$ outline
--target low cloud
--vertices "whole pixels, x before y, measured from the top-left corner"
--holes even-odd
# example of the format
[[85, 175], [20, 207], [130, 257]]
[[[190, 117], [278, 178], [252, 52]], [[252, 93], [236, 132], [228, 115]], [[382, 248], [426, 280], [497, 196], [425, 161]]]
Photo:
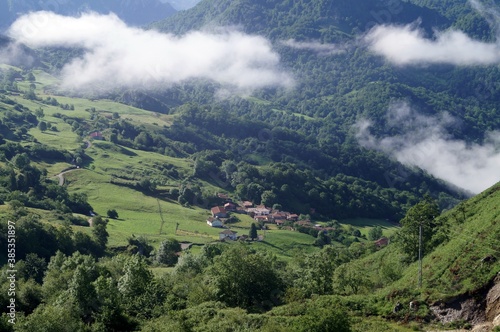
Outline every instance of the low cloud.
[[500, 45], [496, 43], [487, 43], [471, 39], [467, 35], [460, 31], [455, 31], [437, 32], [435, 39], [426, 39], [422, 31], [412, 25], [402, 26], [394, 26], [385, 25], [378, 26], [371, 30], [365, 38], [369, 45], [370, 50], [392, 62], [398, 65], [427, 64], [479, 65], [491, 65], [500, 63]]
[[345, 46], [335, 44], [321, 43], [316, 41], [308, 42], [300, 42], [293, 39], [288, 39], [290, 40], [283, 41], [282, 44], [292, 48], [303, 50], [309, 50], [317, 53], [324, 56], [337, 54], [345, 52]]
[[18, 44], [10, 41], [6, 41], [0, 40], [0, 63], [6, 64], [14, 66], [18, 66], [22, 65], [23, 66], [28, 67], [32, 65], [34, 61], [33, 57], [21, 46]]
[[77, 89], [86, 89], [98, 87], [105, 90], [123, 87], [148, 88], [175, 84], [193, 79], [207, 79], [217, 82], [227, 89], [245, 93], [264, 87], [293, 87], [293, 78], [281, 69], [279, 55], [273, 51], [271, 43], [263, 37], [244, 34], [238, 31], [228, 30], [218, 33], [192, 32], [180, 37], [155, 31], [129, 27], [114, 14], [102, 15], [91, 13], [84, 14], [79, 17], [67, 17], [48, 12], [37, 12], [22, 16], [11, 26], [8, 32], [10, 36], [21, 42], [34, 47], [71, 47], [84, 49], [84, 55], [68, 63], [62, 70], [63, 87]]
[[488, 188], [500, 180], [500, 132], [487, 132], [483, 144], [470, 143], [452, 138], [449, 134], [449, 129], [460, 125], [459, 121], [447, 113], [437, 116], [428, 116], [420, 114], [411, 109], [407, 103], [399, 102], [392, 104], [386, 115], [387, 124], [397, 130], [398, 134], [379, 138], [374, 136], [370, 131], [372, 123], [366, 119], [359, 121], [356, 125], [358, 142], [364, 147], [384, 152], [406, 165], [417, 166], [435, 176], [474, 193], [478, 193]]
[[480, 15], [486, 19], [492, 30], [496, 32], [497, 38], [500, 37], [500, 10], [496, 4], [492, 3], [486, 5], [477, 0], [470, 0], [468, 1], [471, 5]]

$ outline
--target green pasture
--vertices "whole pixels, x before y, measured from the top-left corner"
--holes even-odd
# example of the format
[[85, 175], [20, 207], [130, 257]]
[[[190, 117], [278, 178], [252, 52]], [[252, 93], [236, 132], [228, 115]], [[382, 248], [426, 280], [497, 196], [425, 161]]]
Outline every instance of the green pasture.
[[[252, 243], [252, 246], [261, 250], [265, 250], [272, 253], [285, 260], [289, 260], [301, 254], [308, 254], [319, 250], [319, 247], [314, 247], [313, 244], [315, 239], [312, 236], [295, 231], [281, 230], [269, 230], [265, 231], [259, 231], [259, 235], [263, 235], [264, 237], [263, 241], [257, 241]], [[248, 235], [248, 231], [244, 234]]]
[[[53, 97], [57, 99], [60, 104], [67, 104], [74, 105], [75, 110], [64, 110], [57, 106], [46, 105], [38, 101], [25, 100], [22, 96], [11, 96], [15, 101], [32, 109], [42, 107], [46, 115], [51, 116], [55, 113], [65, 114], [68, 116], [89, 119], [90, 113], [85, 110], [94, 108], [100, 114], [111, 117], [113, 113], [117, 113], [122, 117], [133, 122], [160, 126], [170, 126], [172, 122], [172, 116], [148, 111], [109, 100], [98, 100], [82, 98], [61, 96], [62, 95], [47, 94], [43, 91], [46, 87], [56, 85], [60, 83], [59, 79], [41, 70], [32, 71], [36, 79], [34, 83], [36, 87], [35, 92], [41, 98]], [[17, 85], [22, 92], [27, 91], [32, 83], [27, 81], [20, 81]]]
[[395, 233], [399, 228], [399, 226], [386, 220], [382, 219], [355, 218], [353, 219], [346, 219], [341, 221], [341, 225], [346, 226], [351, 225], [355, 228], [359, 229], [361, 233], [367, 236], [370, 229], [380, 225], [383, 231], [383, 236], [388, 237]]
[[58, 149], [63, 150], [73, 151], [80, 147], [82, 143], [81, 139], [76, 134], [71, 131], [71, 127], [67, 124], [63, 122], [59, 119], [53, 118], [57, 121], [49, 121], [53, 125], [57, 127], [58, 131], [56, 132], [49, 130], [42, 132], [37, 127], [29, 129], [29, 134], [33, 136], [37, 141], [41, 143]]
[[139, 170], [150, 169], [156, 167], [153, 163], [170, 164], [178, 168], [188, 170], [191, 166], [191, 161], [186, 159], [170, 157], [156, 153], [133, 149], [119, 146], [109, 142], [103, 141], [94, 141], [91, 148], [86, 151], [86, 154], [93, 158], [92, 164], [97, 168], [104, 172], [113, 169], [125, 169], [129, 172], [132, 170]]

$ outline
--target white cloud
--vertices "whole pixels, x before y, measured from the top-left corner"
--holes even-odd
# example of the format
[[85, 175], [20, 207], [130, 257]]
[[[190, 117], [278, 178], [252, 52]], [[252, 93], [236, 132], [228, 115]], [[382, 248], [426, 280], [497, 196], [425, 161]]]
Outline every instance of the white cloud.
[[368, 43], [371, 50], [398, 65], [425, 64], [436, 64], [440, 63], [458, 65], [490, 65], [500, 63], [500, 45], [497, 43], [487, 43], [471, 39], [467, 35], [460, 31], [454, 31], [436, 32], [436, 36], [433, 40], [425, 38], [423, 32], [412, 25], [402, 26], [394, 26], [382, 25], [372, 29], [365, 38]]
[[288, 40], [281, 42], [287, 46], [293, 48], [303, 50], [310, 50], [315, 52], [321, 55], [330, 55], [337, 54], [341, 53], [345, 51], [345, 46], [341, 46], [336, 44], [322, 43], [317, 41], [305, 42], [300, 42], [293, 39]]
[[0, 50], [0, 63], [8, 64], [15, 66], [23, 65], [24, 66], [31, 66], [34, 60], [32, 56], [26, 52], [26, 50], [18, 44], [13, 42], [7, 42], [7, 40]]
[[236, 89], [240, 92], [249, 92], [255, 89], [272, 86], [291, 87], [294, 80], [286, 73], [279, 69], [280, 61], [279, 56], [273, 51], [270, 42], [263, 37], [248, 35], [238, 31], [225, 31], [218, 33], [192, 32], [180, 37], [158, 32], [129, 27], [113, 14], [107, 15], [88, 13], [78, 17], [67, 17], [48, 12], [35, 12], [20, 17], [9, 29], [9, 35], [19, 41], [35, 47], [58, 46], [83, 48], [85, 52], [83, 56], [66, 65], [62, 71], [63, 85], [68, 88], [92, 88], [96, 86], [108, 89], [119, 87], [153, 87], [159, 85], [169, 85], [193, 79], [208, 79], [219, 83], [226, 88]]
[[483, 144], [471, 143], [451, 138], [448, 132], [447, 128], [460, 125], [459, 121], [448, 114], [437, 116], [428, 116], [420, 114], [414, 111], [404, 102], [392, 104], [387, 113], [387, 124], [397, 129], [400, 134], [379, 138], [370, 133], [371, 122], [365, 119], [356, 124], [358, 141], [364, 147], [381, 151], [393, 156], [401, 163], [420, 167], [437, 177], [475, 193], [483, 191], [500, 180], [500, 132], [488, 132]]
[[500, 33], [500, 9], [493, 3], [486, 5], [477, 0], [470, 0], [468, 1], [471, 5], [480, 15], [486, 19], [491, 28], [495, 31], [497, 35], [497, 40]]

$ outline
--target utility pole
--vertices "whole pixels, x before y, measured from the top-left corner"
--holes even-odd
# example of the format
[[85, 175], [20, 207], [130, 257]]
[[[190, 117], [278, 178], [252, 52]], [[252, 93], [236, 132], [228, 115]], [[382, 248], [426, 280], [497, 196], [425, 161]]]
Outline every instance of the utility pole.
[[419, 229], [419, 279], [418, 284], [419, 282], [419, 288], [423, 287], [422, 286], [422, 220], [420, 220]]

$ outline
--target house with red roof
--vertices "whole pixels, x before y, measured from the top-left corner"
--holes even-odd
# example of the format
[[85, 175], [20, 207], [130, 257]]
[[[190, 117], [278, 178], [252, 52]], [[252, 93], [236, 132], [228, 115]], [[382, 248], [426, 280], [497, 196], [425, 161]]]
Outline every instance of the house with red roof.
[[385, 237], [380, 238], [379, 240], [375, 241], [375, 245], [378, 247], [383, 247], [388, 245], [389, 241], [389, 239]]
[[224, 207], [220, 206], [216, 206], [211, 209], [212, 217], [217, 218], [227, 218], [228, 216], [228, 214]]
[[90, 132], [89, 136], [91, 139], [96, 140], [104, 140], [104, 138], [101, 132], [99, 131], [95, 131], [91, 133]]

